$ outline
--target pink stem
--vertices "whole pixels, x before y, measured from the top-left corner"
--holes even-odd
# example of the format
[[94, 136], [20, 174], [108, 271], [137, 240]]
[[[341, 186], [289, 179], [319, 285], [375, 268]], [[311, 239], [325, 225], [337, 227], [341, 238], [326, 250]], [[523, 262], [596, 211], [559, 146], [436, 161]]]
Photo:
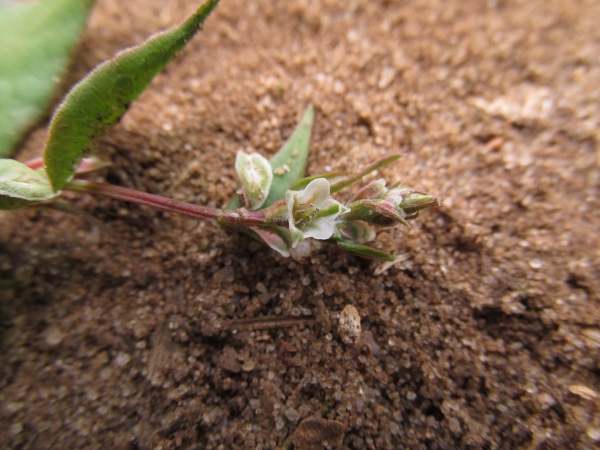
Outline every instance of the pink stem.
[[25, 165], [34, 170], [38, 170], [44, 167], [44, 162], [42, 158], [43, 157], [35, 157], [25, 162]]
[[67, 190], [100, 195], [123, 201], [135, 203], [140, 205], [149, 206], [162, 211], [174, 213], [200, 220], [213, 220], [230, 224], [261, 225], [269, 222], [265, 217], [264, 212], [255, 212], [238, 209], [230, 211], [200, 206], [156, 195], [114, 185], [80, 180], [72, 180], [65, 185], [63, 189]]

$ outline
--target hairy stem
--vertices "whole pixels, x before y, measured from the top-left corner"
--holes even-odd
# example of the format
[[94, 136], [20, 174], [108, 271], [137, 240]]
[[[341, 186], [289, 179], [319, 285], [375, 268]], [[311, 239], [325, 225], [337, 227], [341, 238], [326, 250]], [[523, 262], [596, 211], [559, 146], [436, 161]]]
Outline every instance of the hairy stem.
[[81, 180], [71, 180], [62, 189], [67, 190], [94, 194], [151, 207], [162, 211], [174, 213], [199, 220], [208, 220], [231, 225], [259, 225], [273, 222], [266, 218], [264, 211], [251, 212], [244, 209], [230, 210], [224, 210], [195, 205], [189, 203], [114, 185]]

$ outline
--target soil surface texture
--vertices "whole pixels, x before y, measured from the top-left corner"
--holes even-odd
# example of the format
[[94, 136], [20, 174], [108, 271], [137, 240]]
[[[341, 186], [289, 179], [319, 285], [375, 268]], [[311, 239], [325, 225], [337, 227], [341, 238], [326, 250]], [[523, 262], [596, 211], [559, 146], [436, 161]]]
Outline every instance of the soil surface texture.
[[[83, 195], [66, 195], [68, 201], [98, 219], [97, 223], [57, 211], [22, 211], [0, 215], [1, 333], [0, 376], [0, 440], [5, 448], [122, 449], [322, 449], [496, 449], [592, 449], [600, 445], [600, 26], [600, 2], [547, 0], [268, 1], [223, 0], [197, 37], [136, 102], [99, 145], [97, 154], [114, 162], [97, 179], [203, 205], [222, 207], [238, 188], [233, 164], [238, 149], [272, 155], [290, 134], [308, 104], [315, 105], [315, 118], [308, 174], [355, 169], [398, 151], [406, 156], [377, 175], [440, 196], [444, 206], [423, 213], [410, 227], [381, 231], [374, 246], [399, 256], [394, 264], [361, 259], [327, 244], [312, 244], [290, 258], [213, 225], [115, 201]], [[98, 0], [67, 79], [73, 82], [120, 49], [183, 20], [198, 4], [191, 0]], [[355, 344], [338, 330], [340, 312], [349, 304], [359, 313], [363, 331]], [[21, 160], [41, 153], [47, 126], [42, 123], [24, 142], [17, 156]]]

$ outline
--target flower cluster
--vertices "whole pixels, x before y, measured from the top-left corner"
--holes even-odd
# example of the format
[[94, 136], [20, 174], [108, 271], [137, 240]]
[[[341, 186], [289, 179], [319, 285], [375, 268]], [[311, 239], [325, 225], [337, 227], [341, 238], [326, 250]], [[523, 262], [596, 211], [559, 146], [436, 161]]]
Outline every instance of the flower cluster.
[[439, 204], [434, 196], [406, 188], [385, 189], [385, 179], [376, 180], [359, 191], [347, 205], [343, 205], [330, 197], [330, 184], [326, 178], [317, 178], [310, 183], [303, 192], [289, 191], [285, 198], [289, 214], [289, 226], [292, 236], [292, 246], [296, 247], [302, 239], [310, 238], [336, 241], [343, 249], [368, 257], [377, 257], [387, 259], [386, 255], [362, 244], [372, 241], [376, 235], [375, 227], [392, 227], [399, 224], [408, 225], [407, 220], [416, 218], [419, 210]]
[[[376, 164], [354, 177], [346, 176], [336, 182], [330, 183], [331, 175], [300, 180], [292, 189], [288, 189], [282, 201], [257, 212], [264, 214], [264, 222], [249, 227], [254, 235], [284, 256], [289, 256], [290, 248], [296, 248], [300, 242], [309, 238], [334, 242], [344, 250], [367, 257], [391, 260], [393, 256], [365, 245], [376, 238], [376, 227], [392, 227], [399, 224], [408, 225], [407, 220], [416, 218], [420, 210], [439, 205], [438, 201], [434, 196], [405, 187], [396, 187], [387, 188], [385, 180], [379, 179], [371, 182], [362, 188], [344, 205], [331, 197], [332, 192], [336, 192], [360, 179], [367, 173], [391, 160]], [[258, 209], [267, 193], [272, 179], [267, 160], [255, 153], [251, 155], [239, 154], [236, 161], [236, 168], [243, 185], [242, 192], [245, 207], [251, 210]]]

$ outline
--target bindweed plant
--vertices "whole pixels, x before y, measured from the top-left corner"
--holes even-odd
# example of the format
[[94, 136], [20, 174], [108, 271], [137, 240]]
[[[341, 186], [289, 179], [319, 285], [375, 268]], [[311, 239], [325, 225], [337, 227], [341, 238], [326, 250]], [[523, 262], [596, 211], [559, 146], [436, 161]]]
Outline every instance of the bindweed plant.
[[124, 50], [92, 71], [69, 92], [52, 117], [43, 156], [25, 163], [9, 159], [0, 159], [0, 210], [11, 210], [58, 205], [61, 194], [68, 191], [99, 195], [147, 206], [201, 220], [211, 221], [225, 229], [243, 233], [263, 242], [283, 256], [289, 256], [291, 250], [308, 238], [336, 243], [343, 250], [366, 257], [393, 261], [393, 255], [365, 245], [375, 239], [377, 229], [409, 224], [409, 220], [416, 218], [420, 210], [439, 205], [435, 196], [406, 187], [394, 185], [387, 187], [384, 179], [372, 181], [361, 187], [344, 203], [331, 196], [359, 182], [367, 175], [397, 160], [401, 155], [393, 155], [378, 161], [353, 174], [339, 172], [305, 177], [314, 113], [312, 107], [308, 108], [292, 136], [270, 160], [257, 153], [237, 152], [235, 167], [241, 186], [236, 196], [225, 209], [216, 209], [192, 204], [119, 186], [85, 179], [81, 176], [107, 165], [95, 157], [85, 157], [99, 137], [124, 114], [128, 106], [196, 33], [205, 20], [218, 4], [218, 0], [207, 0], [180, 26], [153, 36], [138, 46]]

